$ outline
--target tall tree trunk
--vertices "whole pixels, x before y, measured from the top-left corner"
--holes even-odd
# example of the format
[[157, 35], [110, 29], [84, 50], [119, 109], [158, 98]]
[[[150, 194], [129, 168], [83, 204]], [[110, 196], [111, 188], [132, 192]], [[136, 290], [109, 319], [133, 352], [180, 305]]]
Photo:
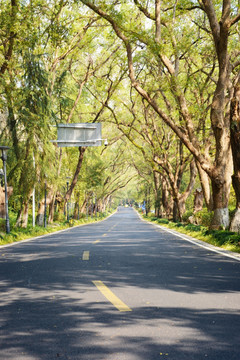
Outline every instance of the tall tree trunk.
[[21, 207], [18, 213], [17, 219], [16, 221], [16, 225], [17, 227], [21, 227], [26, 228], [28, 224], [28, 215], [29, 203], [31, 195], [29, 193], [24, 200], [22, 202]]
[[160, 203], [161, 198], [160, 191], [160, 176], [161, 176], [158, 172], [154, 171], [153, 170], [154, 182], [154, 188], [155, 206], [155, 215], [156, 217], [160, 217], [160, 209], [161, 201]]
[[172, 210], [172, 201], [169, 200], [169, 191], [167, 182], [165, 178], [163, 176], [162, 181], [162, 196], [161, 200], [163, 207], [164, 208], [166, 217], [169, 218], [171, 216]]
[[22, 217], [22, 227], [25, 228], [27, 227], [28, 223], [28, 216], [29, 204], [29, 200], [24, 203], [24, 207]]
[[83, 204], [82, 204], [80, 212], [83, 213], [86, 211], [84, 210], [88, 211], [86, 210], [88, 202], [89, 198], [88, 200], [87, 196], [84, 200]]
[[208, 175], [201, 167], [201, 166], [198, 161], [196, 161], [199, 177], [201, 184], [202, 191], [207, 208], [209, 211], [213, 210], [213, 201], [211, 191], [211, 187], [210, 180]]
[[214, 212], [212, 221], [210, 227], [213, 229], [218, 229], [222, 227], [227, 228], [229, 227], [229, 212], [228, 207], [230, 192], [231, 180], [233, 164], [232, 163], [232, 156], [230, 147], [226, 153], [226, 162], [224, 166], [222, 166], [221, 172], [219, 176], [216, 176], [211, 179], [212, 183], [212, 188], [213, 204]]
[[234, 173], [232, 177], [232, 184], [235, 192], [236, 198], [236, 209], [233, 218], [231, 222], [230, 229], [232, 231], [239, 232], [240, 228], [240, 73], [239, 75], [237, 85], [235, 86], [233, 98], [231, 102], [230, 117], [230, 124], [231, 144], [233, 159], [234, 169]]
[[211, 1], [207, 0], [203, 0], [203, 7], [208, 17], [214, 41], [219, 68], [218, 79], [211, 106], [211, 112], [210, 116], [216, 144], [215, 163], [211, 178], [212, 184], [213, 205], [214, 213], [211, 228], [228, 227], [229, 225], [229, 218], [228, 205], [232, 172], [231, 167], [232, 163], [229, 130], [229, 116], [225, 114], [226, 106], [226, 92], [229, 82], [231, 70], [228, 51], [228, 39], [230, 31], [231, 19], [231, 4], [230, 0], [223, 1], [222, 6], [222, 14], [220, 22], [218, 20]]
[[29, 203], [28, 201], [24, 201], [22, 204], [22, 206], [18, 213], [17, 219], [16, 221], [16, 225], [17, 227], [21, 227], [26, 228], [28, 224], [28, 213]]
[[55, 204], [56, 196], [56, 192], [54, 195], [53, 193], [52, 199], [49, 205], [49, 214], [48, 221], [49, 223], [53, 223], [54, 218]]
[[74, 176], [71, 183], [69, 188], [65, 195], [64, 203], [64, 207], [68, 200], [69, 201], [73, 191], [77, 182], [78, 178], [81, 168], [85, 151], [86, 151], [86, 147], [79, 147], [79, 156], [77, 165]]
[[179, 201], [179, 205], [180, 217], [182, 220], [182, 215], [183, 215], [186, 209], [186, 201], [191, 194], [194, 186], [195, 185], [195, 181], [197, 174], [197, 170], [196, 165], [194, 160], [193, 160], [190, 165], [190, 178], [188, 186], [184, 193], [180, 195]]
[[198, 190], [197, 188], [194, 194], [194, 206], [193, 213], [195, 213], [202, 210], [203, 206], [203, 201], [204, 199], [203, 192], [202, 188], [198, 188]]
[[73, 216], [76, 221], [79, 217], [79, 213], [80, 211], [79, 206], [80, 196], [80, 192], [78, 191], [76, 195], [75, 193], [76, 202], [75, 200], [74, 209]]
[[[44, 224], [44, 220], [45, 202], [45, 195], [44, 198], [40, 201], [40, 205], [38, 211], [36, 219], [36, 224], [39, 226], [43, 226]], [[46, 204], [46, 206], [50, 205], [53, 200], [53, 196], [54, 192], [53, 189], [51, 189], [47, 191]]]

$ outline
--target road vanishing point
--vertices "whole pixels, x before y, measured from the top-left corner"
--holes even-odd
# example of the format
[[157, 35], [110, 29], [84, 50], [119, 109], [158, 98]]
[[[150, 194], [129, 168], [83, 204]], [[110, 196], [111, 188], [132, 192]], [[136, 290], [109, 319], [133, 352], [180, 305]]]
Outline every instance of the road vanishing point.
[[141, 220], [135, 210], [128, 208], [120, 208], [116, 213], [104, 221], [74, 228], [11, 246], [0, 248], [0, 360], [159, 360], [163, 359], [176, 360], [240, 360], [240, 259], [232, 258], [199, 246], [161, 228]]

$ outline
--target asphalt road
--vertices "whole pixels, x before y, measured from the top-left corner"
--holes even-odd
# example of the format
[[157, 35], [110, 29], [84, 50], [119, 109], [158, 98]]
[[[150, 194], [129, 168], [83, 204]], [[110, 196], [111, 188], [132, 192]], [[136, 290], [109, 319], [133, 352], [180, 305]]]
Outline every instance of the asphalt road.
[[197, 246], [161, 229], [140, 220], [135, 210], [122, 208], [118, 212], [103, 222], [80, 227], [9, 247], [0, 249], [0, 360], [52, 360], [56, 359], [69, 360], [159, 360], [164, 359], [187, 360], [229, 360], [240, 360], [240, 262]]

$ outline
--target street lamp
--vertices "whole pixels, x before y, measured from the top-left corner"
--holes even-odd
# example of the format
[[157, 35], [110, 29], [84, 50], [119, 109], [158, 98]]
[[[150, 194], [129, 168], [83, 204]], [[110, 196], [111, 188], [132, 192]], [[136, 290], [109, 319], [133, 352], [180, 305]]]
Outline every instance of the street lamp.
[[0, 146], [0, 150], [2, 151], [2, 155], [1, 158], [3, 162], [3, 168], [5, 187], [5, 203], [6, 221], [6, 233], [9, 234], [10, 232], [10, 227], [8, 211], [8, 203], [7, 186], [7, 177], [6, 168], [7, 154], [7, 150], [10, 148], [6, 146]]

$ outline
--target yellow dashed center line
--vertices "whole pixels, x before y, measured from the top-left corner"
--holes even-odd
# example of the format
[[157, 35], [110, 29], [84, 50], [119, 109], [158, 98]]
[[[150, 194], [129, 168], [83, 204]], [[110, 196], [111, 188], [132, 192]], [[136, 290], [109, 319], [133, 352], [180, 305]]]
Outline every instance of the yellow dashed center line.
[[82, 256], [82, 260], [86, 260], [84, 261], [89, 260], [89, 251], [84, 251]]
[[94, 241], [93, 244], [96, 244], [100, 242], [99, 238], [98, 240]]
[[93, 283], [98, 289], [120, 312], [128, 312], [132, 311], [129, 307], [116, 296], [102, 281], [92, 281]]

